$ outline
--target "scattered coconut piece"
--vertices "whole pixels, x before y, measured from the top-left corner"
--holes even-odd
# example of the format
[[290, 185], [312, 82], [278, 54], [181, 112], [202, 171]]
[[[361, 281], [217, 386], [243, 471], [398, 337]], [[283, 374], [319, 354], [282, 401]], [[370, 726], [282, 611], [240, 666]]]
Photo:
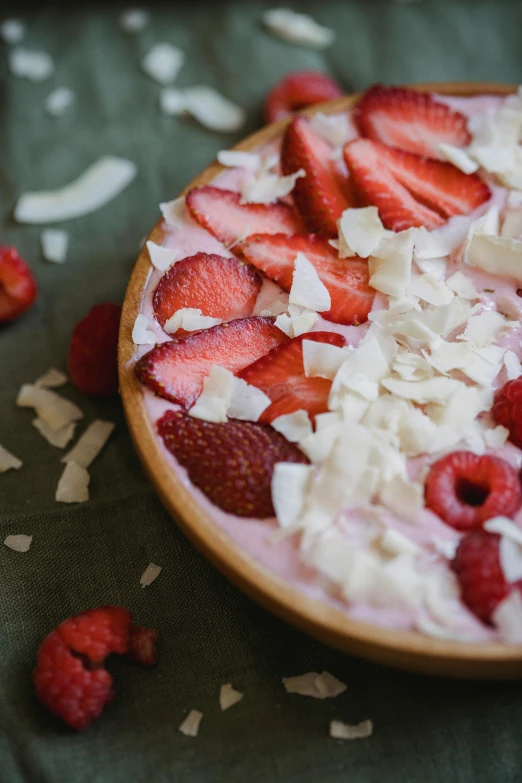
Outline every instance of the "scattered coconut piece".
[[4, 545], [13, 550], [19, 552], [23, 553], [28, 551], [31, 545], [32, 540], [32, 536], [21, 534], [16, 535], [8, 535], [4, 541]]
[[220, 164], [226, 167], [238, 167], [245, 168], [249, 170], [256, 171], [261, 167], [261, 157], [259, 153], [230, 150], [222, 150], [217, 153], [217, 159]]
[[149, 14], [145, 9], [131, 8], [125, 10], [120, 14], [119, 19], [120, 25], [124, 31], [131, 34], [139, 32], [145, 28], [149, 21]]
[[74, 103], [75, 98], [75, 94], [69, 87], [57, 87], [47, 97], [45, 101], [45, 108], [47, 112], [53, 116], [62, 116], [70, 106]]
[[0, 36], [5, 43], [12, 44], [16, 44], [21, 42], [25, 35], [25, 24], [19, 19], [5, 19], [0, 25]]
[[164, 219], [168, 225], [174, 228], [179, 228], [183, 226], [187, 213], [185, 196], [181, 196], [169, 202], [164, 202], [159, 205]]
[[49, 428], [55, 432], [61, 430], [71, 423], [83, 418], [84, 414], [74, 403], [50, 390], [37, 385], [25, 384], [20, 389], [16, 402], [19, 407], [29, 407], [35, 409], [38, 416]]
[[516, 379], [522, 375], [522, 366], [519, 357], [511, 350], [507, 350], [504, 356], [504, 364], [506, 368], [507, 379], [510, 380]]
[[306, 339], [302, 342], [304, 372], [307, 377], [321, 377], [332, 380], [335, 376], [341, 365], [347, 357], [347, 351], [337, 346]]
[[152, 562], [150, 562], [143, 573], [140, 578], [140, 584], [142, 588], [149, 586], [154, 582], [162, 571], [162, 567]]
[[285, 8], [271, 9], [263, 14], [262, 19], [265, 26], [277, 37], [289, 42], [320, 49], [325, 48], [331, 45], [335, 37], [333, 30], [320, 25], [311, 17]]
[[104, 156], [93, 164], [73, 182], [59, 189], [52, 191], [30, 192], [22, 195], [17, 202], [14, 213], [17, 222], [37, 224], [66, 220], [88, 214], [98, 209], [116, 197], [136, 177], [137, 167], [132, 161], [112, 156]]
[[305, 495], [313, 470], [310, 465], [280, 462], [275, 465], [271, 483], [271, 490], [273, 503], [277, 519], [282, 528], [287, 528], [294, 524], [301, 514], [304, 505]]
[[63, 372], [54, 368], [50, 368], [35, 381], [34, 385], [38, 387], [49, 388], [58, 388], [64, 385], [68, 382], [68, 376]]
[[467, 257], [468, 263], [494, 275], [512, 277], [522, 282], [522, 242], [513, 238], [493, 236], [485, 233], [476, 232], [472, 236], [468, 246]]
[[485, 310], [476, 315], [468, 318], [466, 328], [463, 334], [458, 336], [457, 339], [467, 341], [471, 343], [476, 347], [480, 347], [485, 346], [497, 341], [500, 336], [508, 332], [514, 327], [519, 325], [517, 320], [516, 322], [508, 321], [501, 313], [491, 310]]
[[244, 124], [246, 117], [244, 110], [214, 89], [206, 86], [196, 86], [185, 89], [185, 94], [187, 102], [187, 111], [205, 127], [211, 130], [222, 132], [234, 132], [239, 130]]
[[438, 148], [439, 152], [452, 164], [466, 174], [471, 174], [478, 170], [479, 164], [475, 161], [462, 149], [446, 143], [439, 143]]
[[195, 404], [188, 411], [189, 415], [195, 418], [216, 423], [225, 423], [227, 420], [227, 412], [229, 408], [234, 388], [234, 375], [229, 371], [224, 368], [217, 365], [212, 365], [209, 374], [203, 379], [203, 389]]
[[350, 135], [350, 130], [348, 118], [346, 114], [338, 115], [326, 115], [319, 112], [310, 117], [309, 124], [313, 131], [328, 141], [337, 148], [341, 148], [348, 139]]
[[275, 325], [290, 337], [295, 337], [308, 332], [312, 329], [317, 320], [318, 316], [317, 312], [294, 304], [288, 304], [288, 314], [284, 313], [278, 315], [275, 321]]
[[390, 236], [385, 236], [369, 258], [370, 285], [377, 290], [394, 297], [399, 298], [405, 296], [410, 282], [414, 242], [416, 237], [413, 228]]
[[6, 449], [0, 444], [0, 473], [3, 473], [10, 469], [14, 469], [17, 470], [22, 467], [23, 463], [14, 455]]
[[493, 613], [492, 618], [498, 630], [503, 641], [510, 644], [518, 644], [522, 642], [522, 597], [519, 589], [513, 589], [509, 595], [497, 606]]
[[299, 442], [313, 432], [312, 425], [308, 414], [306, 410], [300, 409], [288, 414], [284, 414], [272, 420], [271, 424], [273, 428], [282, 434], [285, 438], [291, 442]]
[[181, 733], [188, 737], [197, 737], [199, 732], [199, 727], [204, 714], [198, 710], [192, 709], [188, 714], [181, 724], [178, 729], [180, 733]]
[[227, 413], [228, 417], [246, 421], [257, 421], [261, 415], [271, 403], [271, 399], [260, 389], [248, 383], [243, 379], [235, 377], [233, 383], [233, 388], [229, 406]]
[[460, 297], [471, 300], [477, 299], [479, 296], [472, 281], [464, 274], [459, 270], [446, 280], [446, 285], [456, 294]]
[[373, 724], [371, 720], [366, 720], [356, 724], [346, 724], [337, 720], [332, 720], [330, 723], [330, 737], [337, 739], [350, 740], [369, 738], [373, 733]]
[[309, 261], [303, 253], [299, 252], [295, 258], [293, 277], [289, 300], [290, 304], [300, 305], [316, 312], [323, 312], [329, 310], [331, 306], [331, 298], [328, 290], [324, 284], [320, 279], [315, 268]]
[[328, 672], [324, 671], [316, 679], [316, 685], [319, 691], [323, 694], [323, 698], [334, 698], [346, 691], [347, 687], [345, 683], [344, 683]]
[[173, 333], [181, 328], [188, 332], [202, 330], [206, 329], [221, 323], [221, 319], [203, 315], [200, 308], [181, 308], [174, 313], [164, 324], [163, 329], [168, 333]]
[[221, 710], [224, 711], [235, 705], [243, 699], [244, 694], [234, 689], [231, 684], [221, 685], [220, 691], [219, 702]]
[[71, 461], [67, 463], [58, 483], [55, 498], [56, 502], [69, 503], [75, 503], [86, 502], [89, 498], [89, 490], [88, 490], [90, 479], [89, 473], [82, 467]]
[[57, 448], [64, 448], [73, 439], [76, 427], [76, 423], [72, 422], [61, 429], [57, 431], [52, 430], [43, 420], [37, 418], [32, 421], [33, 426], [34, 426], [49, 444]]
[[87, 428], [71, 451], [62, 458], [62, 462], [73, 462], [84, 468], [88, 468], [100, 453], [115, 428], [115, 423], [101, 420], [94, 420]]
[[146, 316], [140, 313], [136, 318], [132, 333], [132, 339], [135, 345], [154, 345], [156, 342], [156, 338], [155, 333], [149, 328], [149, 322]]
[[40, 82], [50, 77], [54, 71], [54, 63], [52, 58], [48, 53], [20, 47], [9, 51], [9, 66], [13, 75], [27, 79], [33, 82]]
[[185, 61], [185, 55], [179, 48], [168, 43], [158, 43], [153, 46], [142, 60], [142, 67], [145, 73], [152, 79], [164, 85], [174, 82], [178, 75]]
[[489, 448], [496, 449], [504, 446], [509, 436], [509, 430], [499, 424], [498, 426], [485, 431], [483, 436], [485, 444]]
[[345, 210], [338, 221], [339, 237], [339, 258], [346, 258], [356, 255], [367, 259], [379, 246], [386, 233], [386, 230], [381, 222], [377, 207], [365, 207], [363, 208], [350, 208]]
[[48, 261], [59, 264], [64, 263], [66, 259], [69, 241], [69, 235], [66, 231], [58, 229], [47, 229], [42, 232], [40, 237], [43, 257]]
[[175, 248], [168, 248], [157, 244], [149, 239], [146, 243], [152, 265], [158, 270], [163, 272], [168, 270], [175, 262], [179, 254], [179, 249]]
[[286, 196], [293, 191], [297, 179], [306, 176], [305, 169], [301, 169], [289, 175], [281, 176], [274, 173], [267, 172], [263, 172], [255, 178], [249, 179], [242, 183], [240, 187], [241, 197], [241, 203], [256, 203], [269, 204]]
[[298, 676], [282, 679], [286, 692], [319, 699], [334, 698], [344, 692], [347, 686], [328, 672], [324, 671], [323, 673], [311, 672]]
[[187, 112], [187, 101], [184, 90], [172, 87], [164, 87], [160, 93], [160, 108], [163, 114], [167, 116], [179, 116]]

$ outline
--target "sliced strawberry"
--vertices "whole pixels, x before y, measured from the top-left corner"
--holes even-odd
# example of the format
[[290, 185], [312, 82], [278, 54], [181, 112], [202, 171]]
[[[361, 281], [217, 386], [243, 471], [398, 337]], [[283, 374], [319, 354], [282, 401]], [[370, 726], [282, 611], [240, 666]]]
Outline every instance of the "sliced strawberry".
[[298, 234], [293, 236], [260, 234], [249, 237], [243, 244], [242, 249], [245, 256], [250, 262], [287, 291], [291, 289], [295, 259], [298, 253], [302, 252], [314, 267], [331, 296], [331, 309], [321, 315], [328, 320], [343, 324], [359, 324], [365, 322], [372, 305], [375, 293], [368, 285], [368, 267], [367, 262], [358, 258], [339, 259], [337, 253], [329, 244], [327, 239], [316, 235]]
[[202, 253], [197, 254], [177, 262], [160, 280], [153, 296], [153, 306], [155, 315], [161, 326], [178, 310], [184, 308], [199, 308], [203, 315], [219, 318], [223, 321], [244, 318], [252, 314], [256, 300], [262, 284], [261, 278], [252, 267], [237, 259]]
[[377, 85], [367, 91], [354, 109], [354, 120], [362, 136], [407, 151], [437, 159], [443, 159], [438, 147], [441, 142], [460, 147], [468, 145], [471, 139], [466, 117], [461, 113], [438, 101], [430, 94], [402, 88]]
[[271, 495], [271, 480], [275, 464], [279, 462], [308, 463], [307, 458], [298, 448], [269, 426], [245, 421], [232, 421], [222, 424], [198, 420], [180, 411], [168, 411], [157, 423], [158, 432], [166, 447], [187, 470], [190, 479], [213, 503], [224, 511], [242, 517], [268, 518], [275, 515]]
[[444, 220], [439, 214], [416, 200], [404, 186], [400, 184], [383, 162], [380, 155], [380, 144], [364, 139], [357, 139], [346, 144], [344, 148], [344, 157], [352, 178], [360, 200], [364, 205], [373, 205], [378, 208], [380, 217], [385, 227], [395, 231], [400, 231], [413, 227], [425, 226], [429, 231], [444, 224]]
[[136, 373], [139, 379], [159, 396], [189, 407], [193, 404], [201, 392], [204, 378], [215, 364], [235, 373], [259, 358], [275, 347], [288, 339], [286, 335], [274, 325], [274, 318], [250, 317], [214, 327], [182, 339], [175, 339], [156, 346], [139, 360], [136, 365]]
[[335, 163], [331, 158], [332, 148], [328, 143], [313, 131], [307, 119], [298, 116], [288, 126], [284, 136], [281, 157], [283, 174], [290, 174], [302, 168], [307, 175], [298, 179], [292, 194], [305, 225], [309, 231], [337, 237], [338, 232], [336, 223], [343, 211], [354, 204], [351, 199], [347, 178], [342, 175]]
[[36, 297], [37, 291], [37, 285], [30, 269], [26, 262], [21, 258], [15, 248], [0, 245], [0, 323], [11, 321], [17, 318], [31, 306]]
[[345, 346], [345, 339], [342, 335], [332, 332], [312, 332], [292, 339], [274, 349], [238, 373], [239, 377], [260, 389], [272, 400], [272, 404], [261, 415], [260, 421], [269, 423], [279, 416], [303, 409], [312, 417], [327, 410], [327, 402], [332, 381], [318, 377], [306, 377], [303, 364], [303, 352], [302, 343], [305, 339], [341, 347]]
[[343, 94], [341, 89], [332, 78], [323, 73], [311, 71], [297, 71], [286, 75], [270, 92], [265, 101], [264, 111], [266, 121], [270, 123], [283, 119], [298, 110], [317, 103], [338, 98]]
[[186, 199], [187, 206], [194, 219], [224, 244], [232, 244], [247, 233], [281, 233], [292, 234], [301, 230], [301, 223], [297, 214], [290, 206], [281, 203], [267, 204], [240, 204], [240, 194], [210, 186], [206, 186], [190, 191]]

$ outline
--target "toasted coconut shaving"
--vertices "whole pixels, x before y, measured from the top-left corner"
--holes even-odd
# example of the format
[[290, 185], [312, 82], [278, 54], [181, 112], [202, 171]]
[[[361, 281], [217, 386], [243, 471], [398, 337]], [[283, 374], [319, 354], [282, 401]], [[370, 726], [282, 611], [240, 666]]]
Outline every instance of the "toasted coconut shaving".
[[333, 720], [330, 724], [330, 736], [336, 739], [351, 740], [369, 738], [373, 733], [373, 724], [371, 720], [366, 720], [356, 724], [346, 724], [337, 720]]
[[235, 690], [231, 684], [225, 684], [221, 686], [219, 700], [221, 710], [224, 711], [241, 701], [244, 695], [242, 692]]
[[59, 480], [55, 496], [56, 502], [69, 503], [75, 503], [86, 502], [89, 498], [89, 490], [88, 490], [90, 479], [89, 473], [82, 467], [73, 462], [68, 462]]
[[199, 732], [199, 727], [203, 716], [202, 712], [192, 709], [181, 724], [178, 729], [180, 733], [181, 733], [188, 737], [197, 737]]
[[73, 462], [84, 468], [88, 468], [96, 458], [103, 448], [115, 428], [115, 424], [111, 422], [100, 420], [94, 420], [88, 427], [71, 451], [62, 458], [62, 462]]
[[145, 587], [150, 586], [157, 578], [162, 571], [162, 567], [152, 562], [150, 562], [143, 573], [140, 579], [140, 586]]
[[57, 432], [73, 422], [83, 418], [83, 413], [75, 404], [52, 391], [35, 385], [25, 384], [21, 388], [15, 404], [21, 407], [29, 407], [35, 410], [39, 417], [53, 432]]
[[34, 382], [34, 386], [53, 389], [54, 388], [58, 388], [64, 385], [68, 382], [68, 376], [63, 372], [55, 368], [50, 368]]
[[326, 671], [320, 674], [316, 672], [311, 672], [298, 676], [282, 679], [286, 692], [318, 699], [334, 698], [342, 693], [346, 690], [346, 685]]
[[4, 543], [5, 546], [15, 551], [20, 552], [27, 552], [30, 548], [33, 537], [26, 535], [20, 534], [18, 535], [9, 535], [5, 538]]
[[76, 425], [74, 421], [63, 428], [55, 432], [42, 420], [37, 418], [33, 420], [32, 424], [39, 432], [49, 444], [57, 448], [65, 448], [74, 436]]
[[2, 446], [0, 444], [0, 473], [6, 472], [7, 470], [12, 469], [18, 470], [24, 464], [18, 458]]

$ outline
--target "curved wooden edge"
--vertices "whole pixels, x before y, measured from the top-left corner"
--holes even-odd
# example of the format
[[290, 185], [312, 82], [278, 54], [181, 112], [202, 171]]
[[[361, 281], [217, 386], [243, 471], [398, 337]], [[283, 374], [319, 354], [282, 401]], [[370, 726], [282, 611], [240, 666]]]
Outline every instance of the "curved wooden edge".
[[[124, 302], [119, 339], [119, 366], [120, 390], [130, 433], [145, 470], [164, 505], [192, 542], [216, 567], [252, 598], [278, 616], [324, 642], [357, 656], [408, 670], [439, 675], [470, 678], [507, 679], [522, 677], [522, 649], [498, 644], [475, 644], [436, 639], [412, 632], [391, 630], [351, 619], [339, 609], [321, 600], [310, 597], [269, 571], [242, 549], [204, 513], [194, 498], [168, 465], [146, 410], [142, 389], [135, 377], [133, 369], [134, 344], [131, 337], [133, 325], [141, 305], [142, 294], [150, 269], [150, 260], [144, 245], [130, 279]], [[515, 86], [465, 82], [452, 84], [442, 83], [408, 85], [416, 89], [455, 95], [510, 94], [516, 90]], [[249, 150], [276, 139], [289, 121], [284, 120], [259, 131], [235, 146], [236, 150]], [[305, 110], [304, 115], [319, 112], [334, 113], [348, 109], [357, 99], [359, 95], [352, 95]], [[192, 188], [207, 184], [224, 169], [214, 162], [184, 189], [183, 195]], [[161, 243], [163, 235], [160, 220], [153, 229], [149, 238]]]

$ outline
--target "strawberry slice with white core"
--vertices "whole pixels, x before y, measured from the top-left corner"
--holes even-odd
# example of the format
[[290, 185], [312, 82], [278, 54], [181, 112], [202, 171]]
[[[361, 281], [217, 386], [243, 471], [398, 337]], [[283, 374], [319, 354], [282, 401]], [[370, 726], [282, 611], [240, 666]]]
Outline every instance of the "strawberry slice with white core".
[[[249, 265], [235, 258], [228, 258], [212, 254], [198, 253], [176, 263], [160, 280], [153, 296], [153, 306], [155, 315], [161, 326], [178, 310], [186, 308], [200, 309], [203, 315], [227, 321], [244, 318], [252, 314], [262, 283], [260, 275]], [[184, 330], [178, 330], [179, 335]]]
[[297, 207], [308, 231], [320, 233], [332, 237], [337, 237], [337, 221], [345, 209], [355, 205], [350, 189], [348, 178], [342, 174], [332, 157], [332, 147], [311, 128], [308, 120], [303, 117], [297, 117], [288, 126], [284, 136], [281, 157], [282, 170], [285, 175], [290, 174], [300, 169], [305, 169], [306, 176], [298, 179], [292, 193]]
[[344, 146], [344, 157], [355, 185], [360, 201], [366, 206], [377, 206], [383, 226], [394, 231], [401, 231], [413, 227], [425, 226], [429, 231], [441, 226], [446, 222], [438, 213], [416, 200], [411, 194], [394, 176], [381, 160], [377, 143], [364, 139], [357, 139]]
[[368, 261], [357, 258], [340, 259], [326, 238], [311, 234], [298, 234], [291, 236], [280, 234], [273, 235], [260, 234], [249, 237], [243, 244], [242, 248], [244, 255], [250, 262], [287, 291], [291, 289], [296, 256], [299, 252], [303, 253], [315, 269], [321, 281], [327, 288], [331, 298], [331, 309], [321, 314], [325, 319], [338, 323], [355, 325], [365, 322], [372, 307], [375, 291], [369, 287]]
[[302, 343], [304, 339], [325, 343], [342, 348], [345, 344], [345, 339], [342, 335], [331, 332], [312, 332], [289, 340], [238, 373], [238, 375], [250, 384], [260, 389], [272, 400], [272, 404], [263, 412], [259, 420], [268, 423], [282, 415], [289, 414], [301, 409], [306, 410], [311, 418], [317, 414], [326, 412], [331, 381], [320, 377], [306, 377], [303, 362], [303, 350]]
[[292, 234], [301, 230], [301, 222], [297, 214], [290, 206], [280, 203], [268, 204], [241, 204], [239, 193], [210, 186], [206, 186], [189, 192], [186, 199], [187, 206], [194, 219], [203, 227], [224, 244], [229, 245], [251, 233], [281, 233]]
[[459, 147], [467, 146], [471, 140], [466, 117], [461, 113], [438, 101], [430, 94], [402, 88], [376, 85], [365, 93], [354, 110], [354, 120], [361, 136], [404, 150], [433, 158], [444, 160], [444, 156], [439, 151], [439, 144], [444, 143]]
[[177, 339], [158, 345], [138, 360], [136, 367], [136, 373], [139, 380], [150, 388], [159, 396], [180, 404], [188, 408], [197, 400], [203, 388], [203, 380], [209, 373], [212, 365], [218, 365], [232, 372], [236, 373], [289, 338], [274, 325], [274, 318], [252, 317], [233, 321], [228, 324], [221, 324], [183, 339]]

